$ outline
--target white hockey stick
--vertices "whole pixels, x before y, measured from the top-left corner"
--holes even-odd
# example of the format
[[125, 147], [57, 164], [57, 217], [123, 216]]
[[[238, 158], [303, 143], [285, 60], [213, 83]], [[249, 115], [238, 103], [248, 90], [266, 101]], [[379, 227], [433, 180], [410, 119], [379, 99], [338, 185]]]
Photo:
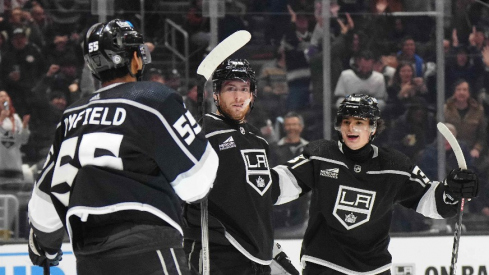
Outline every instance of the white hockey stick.
[[[455, 155], [458, 165], [462, 169], [467, 169], [466, 162], [462, 151], [460, 146], [458, 142], [449, 129], [448, 129], [444, 123], [438, 122], [437, 127], [441, 134], [443, 135], [450, 145]], [[450, 271], [450, 275], [455, 275], [458, 256], [458, 251], [460, 239], [462, 228], [462, 221], [465, 199], [461, 198], [460, 206], [458, 214], [458, 221], [455, 226], [454, 241], [452, 250], [452, 254]]]
[[[211, 76], [217, 67], [224, 61], [234, 53], [248, 43], [251, 38], [251, 34], [247, 31], [242, 30], [234, 33], [225, 39], [212, 50], [200, 64], [197, 70], [197, 73], [205, 78], [204, 85], [198, 85], [198, 99], [199, 113], [203, 117], [205, 111], [203, 107], [203, 91], [205, 83]], [[201, 203], [201, 218], [202, 240], [202, 275], [210, 275], [209, 250], [208, 225], [208, 201], [206, 197]]]

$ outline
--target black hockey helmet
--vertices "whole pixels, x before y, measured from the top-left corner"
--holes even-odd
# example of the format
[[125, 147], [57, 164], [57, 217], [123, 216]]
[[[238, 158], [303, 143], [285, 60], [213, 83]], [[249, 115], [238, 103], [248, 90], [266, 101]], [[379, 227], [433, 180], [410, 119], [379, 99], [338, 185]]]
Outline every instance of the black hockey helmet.
[[[377, 127], [377, 122], [380, 118], [380, 110], [376, 98], [368, 95], [362, 94], [353, 94], [347, 96], [341, 103], [338, 109], [335, 122], [335, 129], [340, 132], [341, 123], [344, 117], [353, 117], [365, 119], [369, 119], [370, 127], [371, 125], [372, 133]], [[370, 138], [373, 139], [374, 135]]]
[[[134, 27], [130, 22], [118, 19], [114, 19], [106, 23], [99, 23], [95, 24], [88, 30], [84, 40], [83, 51], [84, 49], [84, 57], [93, 75], [100, 79], [100, 72], [116, 68], [127, 66], [130, 73], [132, 75], [129, 67], [131, 63], [132, 57], [134, 50], [141, 57], [144, 65], [151, 63], [151, 56], [148, 47], [144, 44], [143, 37]], [[137, 73], [140, 75], [142, 71]]]
[[213, 75], [213, 87], [214, 93], [218, 93], [221, 89], [222, 83], [227, 80], [239, 79], [240, 80], [250, 80], [250, 90], [255, 98], [257, 95], [256, 88], [256, 80], [255, 71], [251, 67], [249, 63], [246, 59], [227, 59], [218, 66]]

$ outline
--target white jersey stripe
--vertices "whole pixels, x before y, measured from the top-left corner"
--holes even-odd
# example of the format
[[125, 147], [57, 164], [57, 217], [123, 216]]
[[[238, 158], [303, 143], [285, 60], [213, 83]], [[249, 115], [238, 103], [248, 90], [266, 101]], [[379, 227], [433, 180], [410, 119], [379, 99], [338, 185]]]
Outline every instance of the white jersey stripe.
[[[215, 164], [219, 163], [218, 156], [209, 143], [207, 144], [206, 150], [202, 156], [201, 160], [197, 163], [189, 170], [184, 173], [179, 174], [171, 184], [178, 196], [183, 200], [189, 203], [202, 199], [212, 187], [216, 176], [217, 167]], [[203, 184], [207, 182], [207, 185]]]
[[159, 111], [155, 109], [145, 105], [131, 100], [125, 99], [105, 99], [101, 100], [96, 100], [83, 105], [65, 110], [64, 114], [83, 109], [91, 105], [103, 103], [101, 104], [125, 104], [130, 105], [149, 112], [152, 113], [159, 118], [175, 142], [185, 154], [193, 163], [197, 163], [198, 161], [190, 152], [185, 145], [183, 145], [178, 135], [176, 134], [171, 126], [165, 118]]
[[436, 205], [435, 193], [436, 189], [440, 184], [441, 183], [434, 181], [431, 185], [429, 189], [423, 196], [420, 200], [416, 209], [416, 213], [417, 212], [427, 217], [435, 219], [443, 219], [443, 218], [438, 212]]
[[311, 256], [307, 255], [303, 255], [301, 259], [301, 263], [304, 268], [306, 264], [305, 261], [309, 262], [314, 263], [318, 265], [325, 266], [334, 270], [341, 272], [345, 274], [354, 275], [374, 275], [380, 273], [381, 273], [390, 269], [392, 264], [390, 263], [388, 264], [371, 271], [363, 272], [354, 271], [340, 266], [324, 260]]
[[234, 129], [227, 129], [229, 130], [224, 130], [216, 131], [206, 134], [205, 137], [207, 138], [220, 134], [232, 132], [236, 132], [236, 130]]
[[69, 218], [73, 215], [79, 216], [82, 221], [87, 219], [89, 215], [102, 215], [127, 210], [135, 210], [148, 212], [158, 217], [166, 222], [171, 226], [178, 230], [183, 237], [183, 231], [181, 227], [177, 222], [172, 219], [165, 213], [155, 207], [148, 204], [133, 202], [126, 202], [100, 207], [93, 207], [79, 206], [73, 207], [69, 209], [66, 215], [66, 225], [68, 233], [71, 239], [73, 235], [72, 234], [71, 224], [69, 222]]
[[162, 254], [160, 250], [157, 250], [158, 257], [162, 266], [164, 274], [167, 275], [169, 275], [165, 262], [165, 261]]
[[310, 161], [309, 159], [306, 159], [302, 161], [291, 167], [293, 169], [294, 169]]
[[176, 258], [175, 253], [173, 248], [170, 248], [170, 253], [171, 251], [172, 258], [174, 262], [178, 275], [182, 275], [181, 273], [179, 264], [177, 259]]
[[247, 251], [226, 231], [225, 234], [225, 236], [232, 245], [242, 254], [252, 261], [262, 265], [270, 265], [272, 261], [273, 260], [262, 260], [257, 258], [253, 256]]
[[348, 166], [344, 163], [343, 162], [330, 159], [321, 157], [313, 156], [309, 158], [312, 159], [313, 159], [322, 161], [336, 164], [341, 165], [347, 168], [348, 170]]
[[264, 138], [255, 134], [255, 133], [250, 132], [248, 133], [252, 134], [257, 137], [261, 139], [267, 143], [268, 146], [268, 141]]
[[280, 205], [291, 201], [298, 198], [302, 190], [294, 176], [287, 167], [283, 165], [280, 165], [273, 168], [272, 169], [277, 172], [278, 176], [279, 176], [280, 194], [275, 205]]
[[409, 173], [404, 171], [394, 170], [381, 170], [379, 171], [368, 171], [365, 173], [370, 174], [395, 174], [402, 175], [410, 177], [412, 175]]

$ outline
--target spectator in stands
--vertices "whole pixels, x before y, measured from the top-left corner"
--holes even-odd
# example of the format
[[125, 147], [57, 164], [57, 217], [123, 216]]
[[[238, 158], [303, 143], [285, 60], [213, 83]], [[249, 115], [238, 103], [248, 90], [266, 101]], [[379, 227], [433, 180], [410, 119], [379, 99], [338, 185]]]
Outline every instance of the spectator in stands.
[[165, 85], [166, 85], [181, 94], [185, 94], [186, 93], [181, 90], [183, 89], [181, 76], [177, 69], [173, 68], [173, 69], [168, 70], [164, 78], [165, 78]]
[[387, 88], [396, 71], [395, 66], [393, 67], [391, 66], [392, 58], [396, 59], [396, 57], [390, 56], [383, 56], [379, 55], [376, 59], [373, 66], [374, 71], [381, 73], [384, 77], [384, 78], [386, 86]]
[[43, 39], [42, 35], [37, 28], [33, 27], [33, 20], [31, 17], [29, 12], [25, 11], [20, 7], [16, 7], [11, 10], [8, 20], [6, 35], [10, 40], [13, 35], [13, 31], [18, 28], [24, 28], [26, 36], [30, 42], [35, 44], [39, 47], [43, 47]]
[[[408, 109], [405, 107], [418, 97], [428, 98], [428, 91], [423, 79], [420, 77], [415, 77], [412, 63], [401, 61], [398, 65], [389, 85], [387, 89], [388, 98], [387, 105], [384, 115], [385, 119], [396, 119]], [[429, 103], [429, 100], [424, 99]]]
[[380, 73], [373, 70], [374, 59], [375, 59], [372, 52], [368, 50], [362, 50], [356, 58], [356, 69], [352, 69], [344, 70], [341, 74], [335, 89], [334, 94], [337, 99], [336, 106], [338, 107], [345, 97], [345, 96], [349, 94], [362, 93], [377, 98], [380, 109], [384, 108], [386, 103], [387, 97], [386, 87], [383, 75]]
[[31, 136], [29, 143], [23, 148], [26, 153], [26, 160], [31, 163], [35, 163], [42, 162], [46, 156], [53, 141], [55, 131], [63, 112], [67, 106], [66, 96], [64, 92], [51, 89], [50, 81], [59, 70], [59, 65], [51, 65], [42, 81], [39, 82], [32, 90], [30, 96], [32, 99], [31, 109], [32, 119], [30, 124]]
[[144, 80], [147, 81], [151, 81], [158, 82], [162, 84], [166, 84], [165, 77], [163, 73], [160, 69], [154, 67], [144, 71]]
[[40, 50], [36, 45], [29, 43], [25, 28], [17, 28], [13, 30], [13, 35], [10, 40], [12, 47], [3, 54], [2, 61], [2, 65], [0, 69], [0, 76], [2, 79], [6, 89], [10, 92], [10, 96], [15, 104], [19, 115], [27, 114], [29, 109], [28, 94], [33, 87], [37, 84], [45, 70], [45, 62]]
[[[474, 38], [470, 39], [469, 47], [459, 43], [456, 29], [453, 29], [452, 34], [452, 45], [446, 59], [445, 78], [445, 83], [446, 87], [451, 87], [457, 79], [464, 79], [468, 82], [470, 87], [476, 87], [476, 83], [480, 75], [482, 75], [484, 71], [484, 65], [482, 59], [481, 50], [477, 48], [477, 45]], [[444, 96], [447, 98], [451, 96], [449, 93]], [[478, 35], [474, 35], [471, 35], [472, 38]]]
[[416, 45], [414, 39], [409, 36], [405, 36], [401, 42], [401, 49], [398, 53], [398, 61], [405, 61], [414, 64], [415, 73], [415, 77], [423, 77], [426, 69], [425, 63], [422, 57], [416, 54]]
[[[301, 154], [304, 148], [309, 143], [300, 136], [304, 128], [304, 122], [303, 118], [300, 114], [293, 112], [289, 112], [284, 117], [284, 129], [286, 136], [270, 145], [270, 166], [273, 167], [277, 165], [285, 163], [289, 160]], [[274, 206], [274, 225], [275, 229], [284, 228], [291, 231], [291, 226], [303, 225], [306, 220], [307, 222], [307, 212], [310, 196], [302, 196], [301, 198], [284, 205]], [[302, 227], [297, 229], [303, 229]]]
[[[183, 97], [185, 106], [195, 118], [201, 118], [203, 113], [199, 113], [198, 96], [198, 89], [197, 85], [198, 85], [197, 81], [193, 80], [190, 80], [186, 90], [187, 92], [185, 96]], [[204, 107], [206, 111], [207, 112], [211, 111], [211, 102], [205, 98], [208, 98], [207, 97], [207, 91], [205, 91], [205, 93], [204, 98], [206, 99], [204, 103]]]
[[416, 162], [421, 151], [436, 138], [437, 133], [436, 128], [436, 120], [433, 113], [429, 112], [425, 101], [421, 98], [415, 98], [406, 106], [407, 108], [406, 112], [400, 117], [394, 121], [392, 130], [390, 131], [389, 144], [393, 147], [406, 155]]
[[30, 134], [29, 129], [29, 123], [30, 115], [23, 115], [22, 121], [16, 112], [12, 101], [7, 92], [3, 90], [0, 93], [0, 183], [5, 183], [22, 182], [23, 178], [22, 165], [22, 157], [20, 149], [22, 145], [27, 143]]
[[448, 99], [444, 107], [444, 111], [445, 121], [454, 125], [458, 134], [458, 138], [466, 143], [470, 151], [470, 155], [474, 160], [474, 164], [478, 171], [484, 172], [483, 178], [487, 178], [487, 172], [489, 168], [487, 152], [487, 121], [484, 115], [484, 109], [481, 103], [480, 103], [471, 96], [471, 92], [469, 84], [466, 80], [460, 79], [455, 82], [453, 88], [453, 96]]
[[281, 46], [284, 51], [287, 71], [287, 78], [289, 90], [287, 101], [287, 110], [302, 110], [306, 108], [310, 105], [310, 87], [311, 75], [310, 68], [304, 53], [307, 48], [308, 50], [311, 37], [311, 33], [309, 31], [309, 22], [307, 16], [301, 11], [295, 11], [289, 6], [288, 6], [291, 22], [282, 40]]
[[276, 54], [274, 59], [262, 65], [257, 81], [258, 93], [261, 99], [255, 103], [257, 109], [263, 110], [267, 118], [274, 122], [277, 117], [283, 115], [283, 112], [286, 108], [286, 101], [288, 94], [287, 73], [284, 50], [279, 49]]
[[79, 58], [79, 56], [83, 56], [81, 52], [81, 47], [74, 41], [69, 38], [68, 34], [57, 32], [59, 33], [54, 34], [50, 42], [44, 49], [44, 54], [46, 57], [46, 61], [48, 65], [55, 64], [60, 65], [63, 61], [68, 56], [75, 67], [81, 68], [84, 62], [83, 58]]
[[184, 27], [189, 33], [191, 45], [204, 46], [204, 47], [208, 45], [211, 37], [210, 32], [209, 21], [207, 17], [202, 17], [202, 0], [192, 0], [190, 4], [189, 10], [185, 16], [185, 23]]

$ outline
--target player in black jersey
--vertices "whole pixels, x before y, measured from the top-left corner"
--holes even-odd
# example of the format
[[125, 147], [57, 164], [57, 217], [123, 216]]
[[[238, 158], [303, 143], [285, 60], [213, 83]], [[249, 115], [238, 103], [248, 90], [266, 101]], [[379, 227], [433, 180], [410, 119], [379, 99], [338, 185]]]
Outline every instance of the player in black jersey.
[[392, 149], [375, 147], [371, 142], [380, 132], [383, 126], [376, 99], [367, 95], [357, 94], [348, 96], [341, 104], [336, 115], [335, 129], [339, 132], [339, 142], [320, 140], [309, 143], [304, 150], [303, 154], [284, 165], [272, 169], [294, 175], [290, 178], [302, 185], [308, 185], [312, 192], [309, 221], [302, 245], [301, 260], [304, 275], [329, 274], [390, 274], [391, 256], [388, 250], [389, 240], [389, 230], [394, 202], [398, 203], [428, 217], [438, 219], [450, 217], [457, 213], [459, 199], [476, 197], [478, 192], [478, 179], [475, 173], [469, 170], [453, 169], [443, 182], [430, 181], [419, 168], [404, 155]]
[[95, 24], [87, 32], [84, 42], [84, 55], [93, 75], [101, 80], [102, 88], [88, 98], [76, 102], [65, 111], [56, 132], [55, 139], [41, 174], [35, 185], [29, 205], [29, 217], [32, 228], [29, 241], [29, 252], [32, 262], [37, 265], [49, 264], [54, 265], [60, 260], [60, 250], [65, 230], [69, 235], [77, 261], [77, 275], [116, 274], [190, 274], [183, 248], [183, 232], [181, 224], [181, 200], [191, 203], [198, 202], [206, 196], [214, 182], [218, 165], [218, 157], [195, 120], [185, 108], [181, 97], [172, 90], [157, 82], [137, 82], [145, 64], [151, 62], [149, 51], [143, 43], [143, 37], [134, 28], [130, 22], [116, 19], [106, 23]]
[[[287, 268], [291, 274], [298, 274], [283, 253], [273, 252], [274, 247], [272, 221], [271, 217], [273, 204], [281, 204], [297, 198], [301, 189], [295, 184], [281, 185], [271, 179], [277, 175], [272, 175], [268, 164], [269, 146], [266, 140], [259, 135], [257, 129], [246, 122], [246, 116], [251, 111], [256, 95], [256, 84], [255, 73], [246, 60], [230, 59], [219, 65], [213, 75], [214, 99], [217, 109], [216, 114], [206, 114], [203, 119], [203, 123], [206, 136], [219, 156], [219, 168], [214, 186], [208, 197], [210, 274], [270, 274], [270, 265], [276, 253], [283, 268]], [[192, 269], [198, 273], [202, 267], [200, 261], [201, 247], [200, 208], [194, 204], [186, 207], [184, 214], [188, 226], [185, 230], [185, 248]]]

